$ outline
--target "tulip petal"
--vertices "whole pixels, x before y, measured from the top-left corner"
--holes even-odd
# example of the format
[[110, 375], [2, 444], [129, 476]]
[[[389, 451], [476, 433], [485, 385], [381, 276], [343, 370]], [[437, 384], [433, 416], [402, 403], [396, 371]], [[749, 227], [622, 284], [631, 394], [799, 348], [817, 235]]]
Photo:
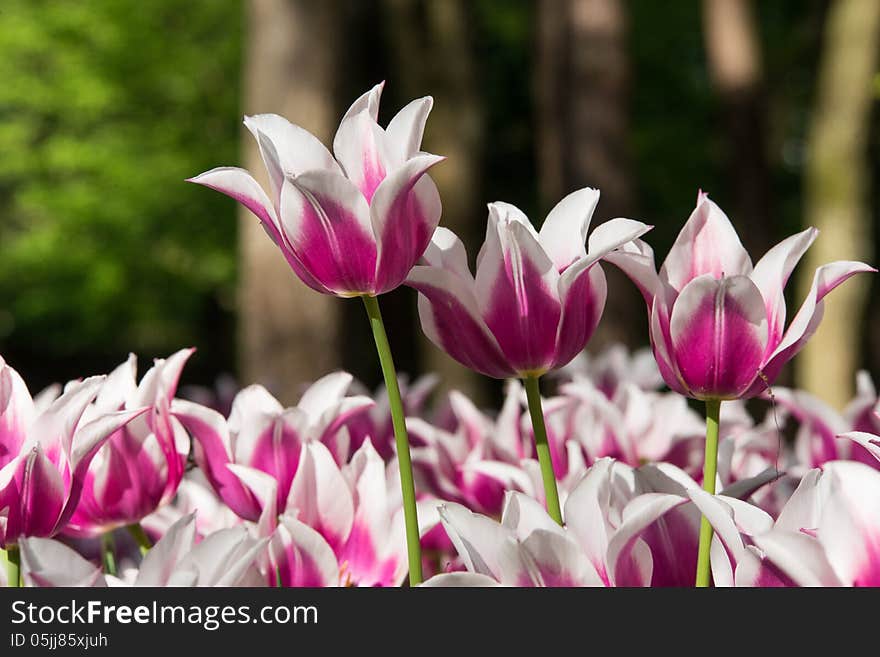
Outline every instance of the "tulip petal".
[[[689, 502], [686, 497], [661, 493], [646, 493], [635, 498], [624, 508], [623, 521], [609, 542], [607, 557], [607, 567], [615, 586], [637, 586], [647, 584], [633, 579], [633, 566], [629, 563], [635, 543], [641, 539], [650, 547], [654, 563], [650, 586], [688, 586], [694, 581], [696, 561], [697, 531], [700, 515], [695, 511], [697, 522], [692, 524], [690, 516], [684, 525], [675, 518], [670, 518], [671, 523], [662, 522], [664, 515]], [[642, 536], [647, 532], [649, 537]]]
[[252, 538], [244, 526], [238, 526], [217, 531], [203, 539], [181, 558], [174, 570], [193, 570], [198, 573], [197, 586], [237, 586], [255, 561], [258, 552], [264, 548], [269, 539], [258, 541]]
[[599, 324], [607, 297], [607, 282], [602, 268], [598, 264], [588, 269], [582, 270], [574, 277], [569, 277], [568, 273], [575, 269], [577, 265], [570, 267], [559, 280], [559, 296], [562, 300], [562, 313], [557, 332], [556, 341], [555, 358], [551, 369], [558, 369], [567, 364], [583, 350]]
[[357, 188], [369, 204], [376, 190], [389, 172], [392, 166], [392, 157], [384, 130], [379, 126], [368, 110], [365, 109], [342, 120], [334, 138], [333, 148], [336, 159], [342, 167], [346, 176]]
[[611, 502], [611, 474], [616, 462], [608, 458], [601, 458], [595, 462], [578, 484], [569, 494], [564, 506], [566, 526], [571, 533], [578, 541], [606, 585], [610, 585], [610, 580], [606, 571], [605, 562], [611, 528], [606, 518]]
[[270, 543], [270, 551], [273, 567], [269, 582], [276, 584], [274, 574], [278, 577], [277, 585], [287, 587], [334, 587], [339, 585], [339, 565], [331, 547], [320, 533], [294, 517], [287, 515], [281, 518], [277, 530]]
[[765, 554], [765, 558], [773, 564], [776, 569], [799, 586], [810, 587], [840, 587], [841, 582], [834, 572], [820, 543], [813, 537], [800, 532], [792, 532], [776, 529], [768, 533], [753, 537], [755, 545]]
[[391, 120], [387, 126], [386, 131], [389, 154], [397, 166], [415, 156], [421, 149], [421, 143], [427, 118], [433, 106], [433, 97], [427, 96], [412, 101], [403, 107]]
[[20, 375], [0, 358], [0, 469], [17, 456], [26, 439], [26, 433], [34, 419], [35, 411], [34, 404], [26, 385]]
[[195, 521], [195, 512], [181, 518], [171, 526], [166, 534], [147, 552], [141, 564], [135, 585], [152, 587], [167, 586], [174, 572], [178, 565], [194, 547], [196, 530]]
[[373, 291], [376, 265], [376, 243], [370, 222], [370, 211], [365, 199], [348, 179], [327, 171], [311, 171], [284, 181], [281, 194], [280, 209], [282, 230], [297, 258], [316, 280], [327, 289], [335, 293], [350, 296]]
[[540, 586], [549, 587], [604, 586], [603, 582], [593, 565], [576, 543], [564, 534], [555, 530], [535, 529], [522, 543], [523, 549], [529, 558], [530, 566], [535, 570], [535, 578]]
[[374, 121], [378, 121], [378, 117], [380, 101], [385, 82], [382, 81], [360, 96], [355, 100], [343, 116], [343, 121], [365, 110]]
[[[763, 369], [766, 379], [772, 383], [781, 370], [784, 364], [793, 358], [803, 347], [819, 326], [824, 310], [823, 298], [835, 288], [857, 273], [876, 272], [874, 268], [861, 262], [845, 261], [838, 261], [821, 266], [816, 270], [811, 288], [806, 298], [783, 336], [782, 340], [776, 347]], [[763, 379], [756, 382], [749, 394], [758, 394], [767, 387]]]
[[714, 279], [750, 274], [752, 267], [750, 257], [742, 245], [738, 235], [725, 213], [701, 191], [696, 207], [679, 234], [659, 272], [659, 278], [680, 292], [691, 280], [710, 273]]
[[784, 288], [794, 268], [818, 235], [818, 230], [811, 227], [795, 235], [790, 236], [769, 250], [757, 264], [749, 276], [758, 288], [765, 302], [769, 322], [768, 335], [768, 349], [772, 350], [781, 341], [784, 329], [786, 316], [786, 308], [784, 296]]
[[677, 298], [671, 315], [670, 332], [675, 359], [683, 381], [692, 396], [701, 399], [730, 399], [739, 397], [749, 388], [761, 366], [767, 342], [767, 319], [763, 299], [752, 281], [743, 275], [717, 280], [710, 275], [703, 275], [688, 283]]
[[435, 575], [422, 583], [420, 587], [495, 587], [502, 586], [496, 580], [489, 576], [483, 574], [467, 572], [451, 572]]
[[27, 456], [20, 496], [22, 534], [26, 536], [49, 537], [56, 533], [56, 527], [63, 510], [66, 496], [65, 485], [61, 475], [55, 465], [47, 457], [38, 443]]
[[519, 540], [523, 541], [535, 531], [540, 530], [565, 536], [565, 531], [549, 515], [543, 506], [533, 498], [518, 492], [507, 491], [501, 522], [502, 526], [510, 529]]
[[430, 266], [416, 266], [411, 271], [406, 281], [407, 285], [419, 291], [418, 310], [423, 333], [437, 346], [462, 364], [487, 376], [501, 378], [515, 375], [494, 337], [482, 319], [472, 285], [453, 272]]
[[841, 434], [837, 436], [840, 439], [848, 439], [860, 445], [880, 463], [880, 436], [866, 432], [856, 431]]
[[316, 136], [276, 114], [260, 114], [244, 117], [244, 124], [257, 140], [262, 158], [268, 172], [270, 183], [276, 199], [279, 197], [283, 181], [286, 176], [295, 176], [307, 170], [327, 169], [342, 173], [332, 155]]
[[430, 242], [423, 255], [423, 264], [446, 270], [459, 276], [465, 281], [473, 282], [473, 276], [469, 269], [466, 249], [457, 235], [447, 228], [439, 225], [435, 230]]
[[376, 293], [382, 293], [398, 287], [426, 249], [439, 222], [441, 214], [441, 203], [439, 193], [433, 181], [426, 174], [429, 168], [446, 158], [423, 153], [410, 159], [399, 168], [390, 173], [375, 190], [370, 207], [371, 221], [378, 245], [376, 280]]
[[600, 194], [599, 190], [587, 187], [568, 194], [549, 212], [539, 232], [539, 242], [560, 273], [577, 260], [586, 256], [585, 243], [591, 219], [599, 200]]
[[297, 407], [303, 411], [312, 418], [317, 419], [327, 410], [343, 399], [352, 383], [354, 378], [349, 372], [338, 371], [326, 375], [311, 384], [299, 400]]
[[236, 514], [245, 519], [255, 521], [260, 517], [260, 507], [253, 495], [227, 467], [233, 461], [231, 451], [229, 431], [226, 421], [220, 413], [201, 405], [181, 399], [175, 399], [172, 405], [172, 413], [188, 431], [193, 439], [193, 451], [196, 462], [217, 494]]
[[522, 554], [518, 543], [510, 530], [484, 516], [477, 514], [458, 504], [446, 503], [438, 507], [442, 524], [467, 569], [471, 572], [486, 575], [494, 578], [501, 583], [516, 586], [535, 586], [534, 574], [523, 561]]
[[624, 272], [640, 291], [649, 309], [653, 306], [654, 298], [661, 288], [661, 282], [656, 270], [653, 250], [644, 240], [636, 239], [631, 242], [623, 245], [605, 256], [604, 260], [616, 266]]
[[22, 539], [19, 544], [21, 555], [21, 574], [26, 586], [33, 587], [104, 587], [106, 584], [100, 568], [84, 558], [73, 549], [56, 540], [35, 537]]
[[475, 278], [476, 297], [487, 325], [513, 368], [520, 373], [542, 373], [553, 365], [556, 339], [561, 313], [561, 305], [558, 295], [559, 275], [553, 263], [539, 244], [530, 225], [499, 204], [490, 204], [489, 227]]
[[860, 586], [880, 586], [880, 471], [861, 463], [850, 461], [836, 461], [824, 465], [825, 475], [832, 478], [831, 491], [823, 508], [816, 534], [834, 570], [845, 585]]
[[286, 509], [291, 510], [296, 509], [300, 520], [321, 533], [333, 549], [342, 548], [351, 530], [354, 518], [354, 505], [351, 493], [345, 480], [328, 449], [323, 444], [316, 442], [306, 442], [303, 446], [298, 469], [292, 483]]

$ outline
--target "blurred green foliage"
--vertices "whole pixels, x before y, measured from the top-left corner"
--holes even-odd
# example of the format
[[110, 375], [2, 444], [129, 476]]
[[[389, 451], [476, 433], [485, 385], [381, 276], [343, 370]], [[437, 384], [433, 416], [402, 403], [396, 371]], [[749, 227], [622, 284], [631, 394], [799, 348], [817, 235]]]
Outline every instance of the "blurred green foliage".
[[3, 0], [0, 10], [0, 232], [0, 344], [4, 356], [38, 383], [101, 371], [134, 350], [150, 359], [186, 345], [197, 345], [201, 352], [191, 367], [212, 372], [233, 367], [231, 301], [236, 269], [234, 203], [219, 194], [206, 194], [183, 179], [219, 164], [236, 162], [239, 130], [239, 79], [242, 21], [241, 0], [164, 0], [71, 2], [44, 0]]

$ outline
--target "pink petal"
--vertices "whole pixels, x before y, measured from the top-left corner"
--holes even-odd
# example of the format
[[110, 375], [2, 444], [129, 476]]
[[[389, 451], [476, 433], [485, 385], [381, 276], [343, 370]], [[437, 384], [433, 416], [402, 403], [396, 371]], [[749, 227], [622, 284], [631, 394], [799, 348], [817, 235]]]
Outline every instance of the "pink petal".
[[0, 358], [0, 469], [17, 456], [26, 439], [26, 433], [34, 418], [34, 404], [26, 385], [20, 375]]
[[880, 472], [861, 463], [849, 461], [837, 461], [824, 465], [825, 476], [831, 478], [831, 491], [824, 505], [817, 530], [817, 536], [834, 570], [845, 585], [862, 586], [880, 586]]
[[676, 300], [671, 316], [670, 331], [676, 364], [690, 395], [699, 399], [731, 399], [740, 397], [749, 388], [761, 366], [767, 341], [767, 318], [763, 301], [757, 289], [748, 277], [738, 276], [717, 280], [710, 275], [703, 275], [688, 283]]
[[558, 369], [567, 364], [584, 349], [599, 323], [604, 309], [607, 292], [607, 284], [603, 270], [598, 264], [588, 269], [581, 270], [576, 277], [569, 277], [567, 272], [576, 269], [572, 267], [561, 276], [559, 296], [562, 300], [562, 314], [557, 333], [556, 355], [551, 369]]
[[283, 516], [270, 543], [271, 561], [273, 565], [269, 574], [269, 584], [274, 586], [278, 577], [277, 585], [288, 587], [333, 587], [339, 584], [339, 565], [331, 547], [320, 533], [291, 516]]
[[291, 179], [286, 179], [282, 188], [280, 206], [282, 229], [293, 251], [306, 270], [322, 285], [333, 293], [349, 296], [373, 291], [375, 286], [376, 244], [369, 218], [369, 207], [360, 192], [345, 177], [326, 171], [310, 171]]
[[354, 520], [354, 505], [351, 493], [345, 480], [328, 449], [323, 444], [316, 442], [306, 442], [303, 446], [298, 469], [292, 483], [286, 507], [289, 510], [297, 510], [299, 519], [322, 534], [334, 550], [340, 548], [348, 537]]
[[816, 539], [801, 532], [792, 532], [777, 529], [773, 531], [754, 537], [755, 545], [764, 553], [766, 558], [780, 573], [798, 586], [811, 587], [833, 587], [840, 586], [841, 582], [835, 574], [821, 545]]
[[837, 436], [840, 439], [848, 439], [861, 446], [880, 463], [880, 437], [874, 434], [858, 431], [854, 431], [841, 434]]
[[25, 536], [50, 537], [56, 533], [58, 522], [64, 507], [66, 494], [64, 482], [57, 468], [46, 456], [39, 444], [31, 450], [26, 460], [24, 475], [20, 486], [21, 534]]
[[504, 378], [515, 374], [481, 316], [472, 284], [451, 271], [429, 266], [415, 266], [406, 280], [407, 285], [419, 291], [418, 309], [422, 328], [426, 336], [436, 345], [465, 366], [491, 377]]
[[700, 193], [696, 207], [685, 225], [680, 232], [659, 273], [661, 279], [680, 292], [692, 280], [702, 275], [711, 274], [713, 278], [730, 277], [749, 274], [753, 268], [748, 254], [743, 247], [737, 234], [724, 212], [704, 194]]
[[244, 487], [236, 476], [226, 468], [232, 461], [229, 432], [226, 421], [221, 414], [211, 409], [189, 401], [176, 399], [172, 405], [172, 413], [193, 437], [193, 449], [195, 460], [207, 478], [212, 487], [223, 500], [237, 515], [248, 520], [256, 521], [260, 515], [260, 508], [251, 492]]
[[490, 204], [490, 216], [486, 242], [482, 250], [476, 277], [476, 297], [487, 325], [513, 368], [518, 372], [542, 373], [553, 365], [556, 339], [562, 309], [557, 290], [559, 275], [555, 267], [534, 236], [534, 231], [529, 224], [500, 204]]
[[523, 541], [522, 546], [534, 570], [538, 585], [546, 587], [563, 587], [604, 586], [603, 582], [593, 565], [576, 543], [563, 534], [538, 528]]
[[389, 172], [392, 165], [391, 154], [385, 133], [368, 110], [364, 110], [343, 119], [334, 138], [333, 147], [336, 158], [343, 168], [348, 179], [356, 186], [369, 204], [376, 190]]
[[446, 158], [422, 153], [414, 157], [389, 174], [376, 189], [370, 206], [371, 220], [378, 244], [378, 255], [375, 293], [387, 292], [399, 286], [426, 249], [439, 222], [441, 213], [441, 201], [435, 184], [426, 173], [428, 169]]
[[[634, 572], [630, 560], [637, 541], [642, 540], [649, 546], [653, 560], [653, 573], [651, 577], [651, 586], [690, 586], [695, 577], [699, 514], [691, 505], [689, 509], [694, 513], [677, 514], [672, 511], [688, 502], [687, 498], [676, 495], [657, 493], [647, 493], [634, 498], [624, 509], [623, 522], [609, 541], [607, 556], [608, 570], [616, 586], [645, 585]], [[669, 518], [663, 519], [669, 513]]]

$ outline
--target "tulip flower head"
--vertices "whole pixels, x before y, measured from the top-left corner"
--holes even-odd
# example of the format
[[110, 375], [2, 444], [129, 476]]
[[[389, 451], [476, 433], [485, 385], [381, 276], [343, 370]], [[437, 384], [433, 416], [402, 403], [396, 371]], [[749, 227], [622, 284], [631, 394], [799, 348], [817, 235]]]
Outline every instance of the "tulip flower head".
[[640, 240], [605, 258], [620, 267], [640, 289], [649, 307], [650, 334], [656, 360], [666, 383], [678, 393], [701, 400], [724, 400], [753, 397], [769, 387], [784, 365], [800, 351], [817, 328], [823, 313], [823, 297], [854, 274], [877, 270], [861, 262], [837, 261], [817, 268], [809, 294], [786, 331], [784, 288], [797, 263], [819, 233], [814, 227], [792, 236], [773, 247], [754, 267], [737, 234], [724, 212], [701, 191], [695, 208], [658, 273], [655, 269], [652, 249]]
[[194, 350], [184, 348], [166, 359], [158, 359], [137, 385], [135, 380], [136, 360], [134, 355], [110, 374], [95, 402], [87, 410], [87, 414], [144, 407], [148, 407], [150, 412], [116, 431], [98, 452], [89, 469], [84, 483], [82, 496], [66, 530], [69, 535], [94, 536], [118, 527], [136, 523], [173, 498], [184, 475], [189, 446], [189, 439], [182, 425], [170, 413], [170, 405], [175, 395], [182, 368]]
[[90, 463], [101, 446], [113, 432], [149, 409], [140, 408], [100, 414], [86, 421], [82, 420], [86, 409], [101, 390], [105, 377], [99, 376], [69, 383], [63, 394], [38, 414], [25, 384], [17, 372], [0, 359], [0, 547], [14, 545], [23, 537], [51, 537], [63, 530], [77, 505]]
[[404, 107], [384, 129], [377, 123], [382, 83], [357, 99], [345, 114], [333, 140], [333, 155], [313, 134], [273, 113], [245, 117], [244, 124], [257, 141], [269, 178], [268, 195], [247, 170], [234, 167], [218, 167], [188, 180], [222, 192], [238, 201], [256, 215], [293, 270], [306, 285], [319, 292], [344, 297], [381, 294], [399, 286], [427, 246], [441, 215], [441, 203], [435, 184], [425, 172], [444, 158], [419, 151], [423, 130], [433, 102], [430, 96], [415, 100]]
[[438, 227], [424, 257], [424, 264], [414, 267], [405, 283], [419, 291], [419, 313], [424, 333], [438, 346], [467, 367], [494, 378], [537, 376], [565, 365], [581, 351], [599, 323], [606, 297], [606, 280], [598, 261], [615, 249], [648, 231], [650, 227], [636, 221], [618, 218], [604, 223], [591, 233], [588, 250], [584, 245], [591, 217], [600, 197], [597, 190], [586, 188], [568, 195], [549, 213], [539, 233], [525, 215], [513, 205], [498, 202], [490, 204], [486, 240], [477, 258], [476, 277], [470, 273], [463, 244], [450, 230]]

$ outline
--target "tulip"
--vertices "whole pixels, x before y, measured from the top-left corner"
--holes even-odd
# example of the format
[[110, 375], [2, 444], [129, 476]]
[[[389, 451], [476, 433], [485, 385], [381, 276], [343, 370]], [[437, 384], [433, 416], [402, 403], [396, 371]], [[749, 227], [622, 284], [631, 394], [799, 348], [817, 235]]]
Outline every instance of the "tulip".
[[185, 431], [178, 421], [170, 415], [170, 407], [182, 369], [193, 350], [184, 348], [166, 359], [158, 359], [137, 385], [135, 377], [137, 359], [133, 355], [109, 375], [96, 400], [87, 410], [87, 414], [147, 407], [150, 412], [115, 431], [95, 456], [86, 475], [80, 500], [65, 530], [68, 535], [84, 537], [107, 533], [117, 527], [135, 524], [173, 498], [184, 474], [189, 447], [189, 441]]
[[606, 298], [606, 282], [599, 261], [614, 250], [648, 231], [651, 227], [628, 219], [614, 219], [593, 230], [587, 250], [584, 244], [600, 192], [587, 188], [569, 194], [550, 211], [539, 233], [521, 211], [507, 203], [490, 203], [486, 239], [477, 258], [476, 277], [470, 273], [463, 244], [451, 231], [438, 227], [423, 260], [425, 264], [414, 267], [406, 283], [419, 291], [419, 314], [423, 330], [430, 340], [464, 365], [492, 378], [516, 377], [524, 379], [548, 507], [552, 516], [561, 524], [561, 514], [542, 412], [538, 378], [545, 373], [565, 366], [583, 349], [599, 322]]
[[303, 445], [308, 441], [335, 442], [347, 422], [370, 409], [374, 402], [366, 396], [347, 396], [346, 392], [354, 378], [349, 373], [337, 372], [325, 376], [310, 386], [296, 406], [286, 409], [262, 386], [252, 385], [236, 394], [228, 421], [214, 410], [186, 400], [175, 399], [170, 412], [190, 433], [194, 441], [195, 460], [220, 498], [244, 520], [258, 521], [264, 507], [229, 468], [230, 464], [256, 469], [272, 477], [277, 483], [275, 504], [278, 509], [285, 508], [299, 464]]
[[[277, 482], [263, 472], [244, 466], [235, 465], [230, 468], [263, 506], [257, 532], [269, 541], [269, 558], [264, 568], [269, 584], [281, 586], [399, 586], [406, 576], [408, 555], [403, 538], [405, 530], [402, 500], [392, 483], [397, 477], [394, 463], [387, 466], [367, 439], [345, 466], [339, 468], [326, 447], [321, 442], [311, 441], [302, 446], [299, 468], [291, 486], [290, 494], [283, 507], [275, 508]], [[431, 514], [422, 509], [419, 515], [424, 520], [419, 533], [424, 533], [432, 527]]]
[[377, 296], [399, 287], [427, 247], [442, 212], [438, 191], [426, 171], [445, 158], [420, 151], [425, 123], [434, 101], [429, 97], [414, 100], [402, 109], [384, 129], [377, 123], [382, 83], [357, 99], [344, 116], [334, 137], [332, 154], [311, 134], [274, 113], [245, 117], [245, 125], [257, 141], [270, 183], [268, 195], [248, 171], [233, 167], [219, 167], [189, 180], [234, 197], [257, 216], [270, 238], [280, 249], [294, 273], [307, 285], [318, 292], [344, 297], [361, 297], [369, 318], [389, 398], [407, 522], [406, 540], [410, 550], [411, 582], [415, 585], [421, 581], [416, 501], [402, 401]]
[[485, 514], [496, 515], [502, 511], [505, 490], [513, 489], [533, 493], [532, 481], [520, 462], [528, 456], [520, 429], [522, 387], [512, 379], [504, 405], [496, 420], [489, 418], [476, 408], [469, 399], [456, 390], [448, 396], [456, 427], [451, 431], [435, 426], [420, 418], [407, 418], [407, 424], [410, 436], [424, 445], [413, 450], [413, 460], [421, 487], [439, 498], [459, 503]]
[[[721, 401], [755, 396], [771, 385], [783, 366], [800, 351], [817, 328], [823, 313], [825, 295], [856, 273], [877, 271], [864, 263], [847, 261], [834, 262], [817, 268], [809, 294], [786, 331], [784, 288], [795, 266], [819, 233], [812, 227], [786, 239], [772, 248], [754, 267], [725, 213], [701, 191], [695, 208], [657, 274], [651, 248], [640, 240], [606, 258], [621, 268], [639, 288], [648, 305], [650, 334], [655, 357], [665, 382], [676, 392], [706, 402], [707, 422], [704, 481], [707, 492], [714, 494], [718, 439], [718, 415]], [[704, 518], [697, 586], [708, 586], [711, 524]]]
[[[800, 484], [775, 521], [757, 508], [745, 506], [723, 509], [731, 500], [705, 495], [699, 503], [705, 514], [711, 518], [725, 549], [718, 550], [713, 560], [713, 572], [729, 585], [752, 586], [879, 586], [880, 582], [877, 539], [880, 527], [880, 472], [862, 463], [851, 461], [832, 461], [806, 473]], [[732, 530], [734, 524], [742, 540], [738, 548], [730, 549], [740, 541]]]
[[0, 359], [0, 545], [7, 549], [9, 568], [8, 584], [15, 587], [18, 582], [18, 541], [25, 537], [51, 537], [63, 530], [73, 514], [79, 499], [89, 465], [98, 450], [111, 434], [147, 410], [143, 408], [97, 414], [89, 421], [84, 420], [84, 413], [101, 389], [106, 377], [100, 376], [69, 383], [63, 393], [38, 415], [25, 383], [16, 371]]

